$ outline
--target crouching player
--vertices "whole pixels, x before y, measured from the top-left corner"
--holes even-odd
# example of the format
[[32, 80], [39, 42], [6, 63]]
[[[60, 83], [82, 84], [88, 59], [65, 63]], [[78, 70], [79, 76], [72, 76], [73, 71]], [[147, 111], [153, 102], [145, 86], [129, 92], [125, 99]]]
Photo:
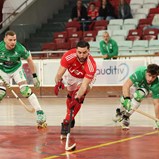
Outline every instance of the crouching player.
[[[141, 102], [151, 91], [152, 95], [155, 112], [156, 118], [159, 119], [159, 80], [157, 76], [159, 75], [159, 66], [155, 64], [149, 64], [147, 67], [143, 66], [140, 67], [136, 69], [136, 70], [129, 78], [124, 84], [122, 90], [123, 95], [120, 100], [121, 102], [121, 107], [116, 109], [116, 114], [114, 119], [113, 119], [115, 122], [120, 121], [123, 128], [125, 129], [129, 128], [130, 120], [130, 116], [132, 115], [134, 111], [133, 109], [137, 109], [140, 105]], [[131, 99], [130, 95], [130, 90], [131, 86], [134, 86], [135, 90], [134, 94], [133, 95]], [[153, 128], [158, 129], [159, 127], [159, 122], [155, 122], [155, 127]]]
[[56, 85], [54, 91], [57, 96], [60, 88], [64, 89], [64, 85], [62, 79], [62, 78], [67, 69], [68, 70], [67, 81], [67, 93], [68, 91], [66, 102], [67, 108], [67, 112], [65, 117], [62, 123], [61, 131], [61, 135], [64, 137], [66, 136], [68, 132], [68, 128], [70, 120], [70, 109], [73, 108], [73, 113], [71, 125], [71, 128], [73, 128], [75, 124], [75, 117], [79, 111], [86, 95], [92, 86], [92, 85], [95, 80], [96, 67], [96, 63], [91, 55], [90, 56], [89, 49], [90, 47], [88, 42], [83, 41], [79, 41], [81, 42], [78, 42], [76, 48], [70, 50], [64, 54], [61, 60], [59, 69], [55, 78], [55, 81]]

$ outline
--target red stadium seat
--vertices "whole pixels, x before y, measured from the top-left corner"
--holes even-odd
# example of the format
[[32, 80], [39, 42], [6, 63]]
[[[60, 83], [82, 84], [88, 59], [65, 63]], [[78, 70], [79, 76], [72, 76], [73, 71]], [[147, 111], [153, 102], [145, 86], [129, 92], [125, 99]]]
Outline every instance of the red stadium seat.
[[148, 18], [146, 19], [141, 19], [140, 18], [139, 23], [137, 28], [143, 30], [144, 27], [147, 26], [151, 25], [152, 23], [152, 18]]
[[142, 39], [145, 40], [150, 40], [157, 39], [158, 33], [159, 33], [159, 29], [153, 28], [147, 28], [149, 29], [145, 29], [143, 32], [143, 34]]
[[76, 31], [78, 32], [69, 33], [68, 35], [68, 39], [67, 39], [70, 44], [70, 48], [75, 48], [77, 43], [81, 40], [82, 40], [83, 36], [83, 32], [81, 31]]
[[159, 8], [152, 8], [149, 10], [149, 14], [159, 14]]
[[129, 30], [129, 31], [128, 35], [126, 39], [129, 40], [133, 41], [136, 40], [140, 40], [142, 36], [142, 30], [138, 29], [133, 29]]
[[57, 44], [65, 43], [67, 38], [67, 32], [65, 31], [61, 32], [55, 32], [53, 36], [53, 41], [56, 45]]
[[66, 24], [66, 28], [73, 27], [79, 28], [77, 29], [79, 30], [81, 25], [80, 24], [78, 21], [72, 21], [67, 23]]
[[56, 44], [52, 42], [48, 43], [44, 43], [42, 46], [42, 51], [47, 50], [56, 50]]
[[68, 42], [64, 42], [66, 43], [57, 43], [56, 46], [56, 50], [66, 50], [70, 49], [70, 43]]
[[56, 38], [67, 38], [67, 32], [65, 31], [61, 32], [55, 32], [53, 36], [54, 40]]
[[95, 21], [93, 26], [93, 30], [99, 31], [100, 30], [106, 30], [107, 29], [108, 21], [104, 20], [99, 20], [101, 21]]
[[68, 33], [68, 39], [71, 38], [77, 38], [82, 39], [83, 35], [83, 32], [82, 31], [78, 31], [76, 32], [72, 32]]
[[83, 40], [87, 41], [87, 42], [91, 41], [95, 41], [96, 40], [97, 32], [95, 31], [84, 31], [83, 34]]
[[67, 38], [67, 32], [65, 31], [63, 32], [55, 32], [53, 36], [53, 42], [57, 44], [60, 43], [65, 43]]
[[68, 35], [69, 34], [73, 33], [79, 30], [75, 27], [70, 27], [65, 29]]
[[78, 21], [73, 21], [71, 22], [66, 23], [65, 30], [66, 30], [68, 34], [74, 32], [78, 31], [79, 29], [80, 31], [81, 25]]
[[77, 43], [80, 41], [80, 38], [69, 38], [68, 41], [70, 45], [71, 50], [72, 48], [76, 48]]
[[149, 11], [149, 13], [147, 17], [148, 18], [152, 18], [152, 20], [155, 14], [159, 14], [159, 8], [151, 8]]

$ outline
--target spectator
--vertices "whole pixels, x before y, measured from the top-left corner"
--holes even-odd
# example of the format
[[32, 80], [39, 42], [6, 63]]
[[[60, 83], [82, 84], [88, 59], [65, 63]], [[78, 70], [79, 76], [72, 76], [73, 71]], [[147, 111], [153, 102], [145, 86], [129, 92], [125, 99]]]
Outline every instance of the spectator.
[[98, 15], [98, 9], [97, 11], [95, 3], [91, 3], [88, 10], [88, 18], [91, 20], [96, 20], [96, 19]]
[[118, 54], [118, 46], [115, 40], [111, 39], [108, 32], [104, 32], [103, 37], [104, 38], [101, 42], [100, 40], [100, 52], [102, 53], [104, 60], [110, 59], [114, 58], [112, 59], [116, 59], [116, 57]]
[[76, 6], [74, 7], [73, 7], [71, 15], [71, 20], [79, 20], [77, 21], [86, 20], [88, 19], [87, 15], [87, 11], [86, 7], [85, 7], [82, 5], [82, 1], [81, 0], [77, 0]]
[[118, 18], [121, 19], [128, 19], [133, 18], [131, 13], [131, 9], [129, 4], [124, 0], [120, 0], [120, 2], [118, 10]]
[[82, 31], [88, 30], [88, 26], [90, 23], [91, 22], [87, 22], [88, 18], [87, 13], [87, 8], [83, 5], [81, 0], [77, 0], [76, 6], [74, 7], [73, 7], [71, 15], [71, 19], [69, 19], [69, 22], [73, 20], [80, 21], [81, 25], [81, 30], [84, 30]]
[[115, 17], [115, 9], [114, 8], [109, 1], [110, 0], [102, 0], [101, 3], [101, 5], [99, 9], [99, 17], [97, 17], [97, 20], [103, 20], [104, 19], [109, 21], [111, 19], [115, 19], [116, 15]]

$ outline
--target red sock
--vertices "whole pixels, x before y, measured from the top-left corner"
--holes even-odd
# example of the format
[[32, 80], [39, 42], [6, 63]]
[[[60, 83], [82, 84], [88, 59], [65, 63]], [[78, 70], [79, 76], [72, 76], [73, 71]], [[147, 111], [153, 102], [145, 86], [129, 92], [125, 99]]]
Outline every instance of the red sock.
[[[75, 106], [72, 118], [72, 121], [74, 119], [81, 107], [81, 104]], [[67, 113], [65, 119], [69, 121], [70, 119], [70, 109], [67, 108]]]

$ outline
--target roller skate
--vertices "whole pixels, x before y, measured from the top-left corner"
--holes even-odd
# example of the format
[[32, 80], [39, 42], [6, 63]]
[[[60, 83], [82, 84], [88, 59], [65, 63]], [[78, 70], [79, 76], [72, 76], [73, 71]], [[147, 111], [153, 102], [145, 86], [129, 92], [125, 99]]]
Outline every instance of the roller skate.
[[[60, 137], [62, 140], [66, 138], [68, 132], [69, 126], [69, 121], [65, 119], [64, 119], [62, 124], [61, 122], [61, 136]], [[71, 123], [71, 128], [73, 128], [75, 124], [75, 119], [73, 119]]]
[[47, 127], [46, 118], [44, 112], [42, 110], [38, 110], [40, 111], [37, 111], [37, 127], [38, 129], [42, 129]]
[[112, 120], [116, 123], [119, 122], [121, 122], [122, 121], [124, 112], [125, 111], [121, 112], [120, 108], [118, 108], [116, 109], [116, 113], [115, 118], [114, 116]]
[[120, 121], [122, 129], [125, 130], [129, 130], [130, 121], [129, 116], [125, 115], [124, 114], [121, 122]]

